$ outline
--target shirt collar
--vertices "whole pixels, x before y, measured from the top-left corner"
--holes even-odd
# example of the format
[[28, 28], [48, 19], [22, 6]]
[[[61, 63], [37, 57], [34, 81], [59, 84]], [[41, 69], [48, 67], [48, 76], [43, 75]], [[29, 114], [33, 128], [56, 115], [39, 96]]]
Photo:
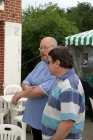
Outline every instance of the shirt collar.
[[75, 72], [74, 68], [73, 68], [69, 70], [58, 78], [58, 79], [62, 79], [64, 82], [64, 80], [69, 78], [71, 75], [75, 74]]

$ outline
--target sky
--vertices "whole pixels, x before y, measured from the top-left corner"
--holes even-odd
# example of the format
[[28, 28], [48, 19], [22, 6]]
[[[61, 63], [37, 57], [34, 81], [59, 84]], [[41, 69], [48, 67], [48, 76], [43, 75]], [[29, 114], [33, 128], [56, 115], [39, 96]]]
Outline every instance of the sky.
[[83, 2], [88, 2], [92, 4], [93, 7], [93, 0], [22, 0], [22, 9], [24, 9], [28, 7], [28, 3], [30, 6], [37, 7], [40, 5], [38, 4], [44, 5], [46, 3], [47, 5], [50, 1], [51, 2], [54, 4], [58, 3], [58, 6], [60, 6], [60, 8], [65, 8], [65, 9], [69, 7], [77, 6], [77, 2], [79, 1], [80, 3]]

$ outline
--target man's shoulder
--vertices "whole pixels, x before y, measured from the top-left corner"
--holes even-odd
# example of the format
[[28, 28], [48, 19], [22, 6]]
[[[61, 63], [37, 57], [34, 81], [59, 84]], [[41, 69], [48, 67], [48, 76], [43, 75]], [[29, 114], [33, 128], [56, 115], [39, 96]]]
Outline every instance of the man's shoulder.
[[36, 66], [40, 66], [45, 64], [45, 62], [44, 61], [40, 61]]

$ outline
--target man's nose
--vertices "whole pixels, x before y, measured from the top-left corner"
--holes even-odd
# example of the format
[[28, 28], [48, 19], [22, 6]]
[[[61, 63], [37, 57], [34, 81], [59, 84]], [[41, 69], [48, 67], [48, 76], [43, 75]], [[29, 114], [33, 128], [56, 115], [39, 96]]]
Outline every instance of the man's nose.
[[43, 49], [42, 47], [41, 52], [45, 51], [44, 47]]

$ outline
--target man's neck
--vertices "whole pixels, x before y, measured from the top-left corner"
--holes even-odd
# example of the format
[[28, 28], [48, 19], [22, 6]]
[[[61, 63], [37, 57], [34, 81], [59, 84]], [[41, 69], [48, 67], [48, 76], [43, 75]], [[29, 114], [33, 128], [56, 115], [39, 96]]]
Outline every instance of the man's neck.
[[57, 77], [59, 77], [65, 73], [71, 69], [69, 68], [65, 68], [67, 69], [63, 68], [59, 68], [56, 74]]

